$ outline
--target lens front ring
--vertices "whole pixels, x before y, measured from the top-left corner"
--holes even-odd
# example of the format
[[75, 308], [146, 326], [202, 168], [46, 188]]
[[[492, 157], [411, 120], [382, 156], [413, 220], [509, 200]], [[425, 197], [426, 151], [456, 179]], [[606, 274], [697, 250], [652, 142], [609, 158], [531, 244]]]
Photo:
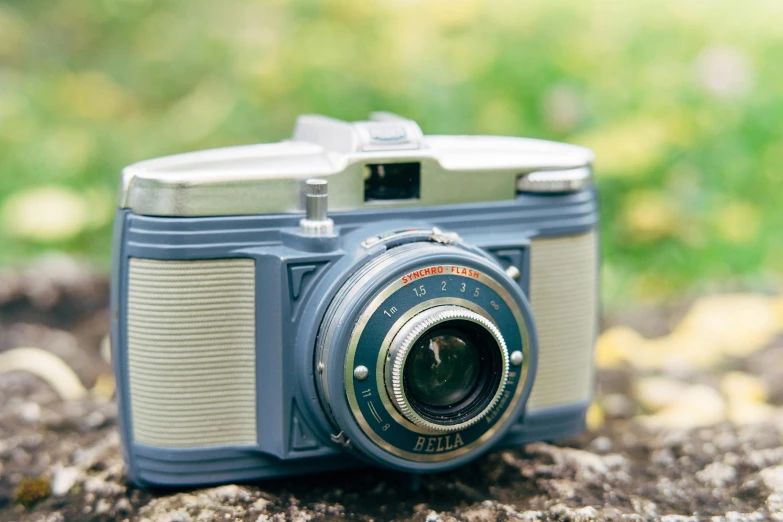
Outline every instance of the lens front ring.
[[[501, 333], [493, 323], [480, 315], [463, 307], [451, 305], [452, 306], [438, 306], [422, 311], [407, 322], [392, 340], [388, 355], [389, 362], [386, 369], [386, 388], [395, 406], [406, 419], [423, 428], [437, 432], [450, 432], [462, 430], [478, 422], [488, 414], [500, 399], [508, 378], [509, 358], [505, 342]], [[406, 385], [411, 379], [405, 370], [413, 349], [420, 340], [440, 325], [464, 321], [479, 328], [488, 335], [490, 342], [484, 342], [482, 347], [484, 362], [479, 370], [485, 377], [475, 387], [475, 391], [467, 390], [462, 395], [467, 398], [460, 407], [457, 400], [450, 408], [440, 408], [439, 412], [426, 412], [422, 405], [417, 406]], [[439, 363], [441, 355], [435, 353]], [[434, 341], [430, 340], [431, 349]]]

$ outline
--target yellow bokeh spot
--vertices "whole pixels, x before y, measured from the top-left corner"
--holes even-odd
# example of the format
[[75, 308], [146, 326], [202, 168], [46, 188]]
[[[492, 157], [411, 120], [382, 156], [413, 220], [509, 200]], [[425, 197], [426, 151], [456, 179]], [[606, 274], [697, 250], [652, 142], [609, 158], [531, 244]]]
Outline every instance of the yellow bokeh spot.
[[67, 240], [77, 235], [84, 229], [88, 219], [88, 206], [77, 192], [67, 188], [52, 186], [43, 186], [14, 194], [6, 200], [0, 213], [0, 221], [4, 229], [15, 236], [38, 241], [50, 241]]
[[706, 351], [711, 347], [716, 351], [734, 357], [746, 356], [762, 348], [781, 330], [778, 318], [773, 307], [773, 300], [767, 297], [747, 294], [730, 294], [703, 298], [696, 302], [672, 334], [693, 339]]
[[590, 405], [586, 413], [586, 425], [588, 430], [593, 431], [599, 430], [604, 425], [605, 419], [605, 414], [603, 409], [598, 402], [594, 401]]
[[482, 132], [494, 134], [513, 134], [518, 120], [520, 109], [516, 102], [510, 99], [504, 98], [496, 98], [488, 101], [483, 106], [478, 116], [478, 120], [479, 126]]
[[754, 424], [768, 421], [775, 412], [774, 407], [766, 403], [769, 393], [766, 384], [760, 377], [742, 372], [730, 372], [723, 377], [720, 384], [721, 391], [728, 402], [728, 419], [736, 424]]
[[719, 211], [716, 224], [720, 235], [727, 241], [737, 244], [747, 243], [756, 238], [761, 224], [761, 216], [758, 208], [751, 204], [744, 202], [729, 202]]
[[448, 0], [425, 1], [423, 6], [427, 11], [424, 17], [431, 22], [442, 27], [450, 27], [462, 25], [467, 25], [475, 21], [475, 20], [480, 13], [484, 4], [479, 0], [462, 0], [458, 1]]
[[632, 329], [625, 327], [615, 327], [609, 329], [600, 335], [597, 341], [595, 351], [595, 360], [598, 367], [607, 369], [619, 367], [623, 362], [628, 359], [629, 355], [637, 352], [639, 347], [645, 342], [642, 336]]
[[622, 212], [623, 221], [628, 228], [631, 235], [635, 238], [645, 240], [653, 240], [674, 234], [678, 222], [676, 210], [670, 199], [661, 192], [650, 190], [638, 190], [630, 193], [626, 199]]
[[782, 330], [783, 330], [783, 295], [772, 301], [771, 305], [773, 312], [777, 318], [777, 319]]
[[729, 402], [740, 403], [763, 403], [767, 401], [768, 397], [768, 390], [766, 385], [760, 377], [741, 372], [729, 372], [721, 379], [721, 391]]
[[668, 145], [671, 138], [669, 130], [665, 124], [659, 116], [648, 116], [626, 121], [622, 121], [606, 128], [599, 129], [575, 139], [576, 143], [589, 147], [596, 153], [596, 173], [602, 177], [631, 177], [638, 176], [661, 159]]
[[58, 106], [63, 110], [68, 113], [88, 119], [100, 121], [108, 121], [117, 116], [127, 105], [129, 100], [123, 89], [103, 73], [92, 71], [82, 73], [66, 75], [57, 82], [58, 88]]
[[780, 309], [783, 305], [781, 299], [749, 294], [731, 294], [703, 298], [697, 301], [671, 334], [647, 340], [631, 328], [623, 327], [612, 327], [598, 337], [595, 352], [596, 365], [600, 368], [615, 368], [626, 363], [638, 369], [651, 371], [665, 369], [687, 370], [715, 367], [728, 357], [744, 357], [757, 351], [768, 344], [783, 328]]
[[637, 279], [633, 285], [637, 295], [647, 299], [658, 299], [665, 298], [677, 292], [677, 289], [673, 281], [664, 274], [660, 274], [649, 272], [643, 272]]

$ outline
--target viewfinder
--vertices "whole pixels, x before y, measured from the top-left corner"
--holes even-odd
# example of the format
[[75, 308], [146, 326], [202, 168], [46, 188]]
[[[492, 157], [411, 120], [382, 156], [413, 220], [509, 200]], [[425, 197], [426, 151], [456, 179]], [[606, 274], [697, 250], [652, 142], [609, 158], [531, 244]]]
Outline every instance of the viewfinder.
[[420, 162], [398, 163], [372, 164], [366, 166], [364, 193], [364, 202], [404, 200], [414, 200], [420, 198]]

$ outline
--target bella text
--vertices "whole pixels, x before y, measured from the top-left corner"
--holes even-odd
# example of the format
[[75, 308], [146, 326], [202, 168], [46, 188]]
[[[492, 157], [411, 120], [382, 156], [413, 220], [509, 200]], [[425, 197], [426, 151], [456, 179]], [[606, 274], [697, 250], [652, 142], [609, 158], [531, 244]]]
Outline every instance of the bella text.
[[427, 437], [419, 436], [413, 451], [423, 451], [427, 453], [438, 453], [452, 450], [465, 445], [459, 433], [455, 433], [452, 440], [452, 435], [433, 437]]

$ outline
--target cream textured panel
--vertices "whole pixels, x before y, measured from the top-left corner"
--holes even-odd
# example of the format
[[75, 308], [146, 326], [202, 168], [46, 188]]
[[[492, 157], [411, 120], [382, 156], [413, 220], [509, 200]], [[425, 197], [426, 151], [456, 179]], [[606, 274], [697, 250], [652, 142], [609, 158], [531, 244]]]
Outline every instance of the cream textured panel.
[[531, 247], [531, 265], [530, 298], [539, 341], [538, 367], [528, 406], [532, 409], [564, 405], [586, 400], [591, 396], [593, 383], [593, 349], [596, 331], [597, 313], [597, 245], [595, 232], [579, 235], [533, 240]]
[[253, 259], [236, 259], [185, 261], [168, 261], [134, 258], [130, 259], [127, 332], [131, 412], [134, 440], [148, 445], [174, 448], [256, 444], [255, 327], [255, 264]]

